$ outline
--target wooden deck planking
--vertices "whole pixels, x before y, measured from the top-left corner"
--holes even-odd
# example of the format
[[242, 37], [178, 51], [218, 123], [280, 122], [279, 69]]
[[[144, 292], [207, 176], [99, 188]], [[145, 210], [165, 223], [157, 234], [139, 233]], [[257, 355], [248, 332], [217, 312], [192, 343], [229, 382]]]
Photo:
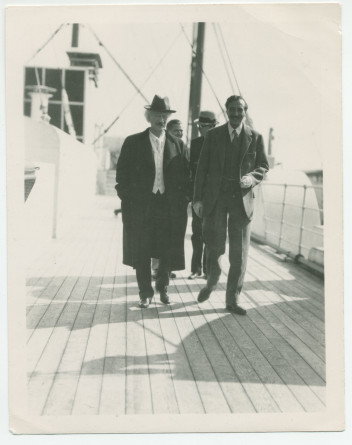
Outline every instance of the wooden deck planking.
[[[217, 340], [212, 333], [203, 315], [198, 306], [195, 302], [191, 292], [187, 294], [180, 294], [180, 299], [182, 303], [183, 318], [185, 317], [191, 321], [191, 331], [183, 341], [192, 343], [198, 344], [198, 349], [195, 349], [191, 356], [192, 361], [198, 361], [198, 356], [200, 362], [208, 361], [207, 365], [209, 374], [200, 374], [195, 378], [200, 386], [200, 378], [205, 385], [216, 378], [213, 390], [219, 393], [218, 395], [214, 394], [214, 397], [221, 398], [223, 404], [225, 400], [230, 413], [235, 405], [240, 410], [244, 409], [250, 413], [253, 409], [244, 390], [235, 373], [229, 361]], [[203, 401], [205, 408], [210, 403], [206, 400]], [[201, 398], [203, 398], [203, 394], [200, 387]]]
[[[126, 396], [125, 392], [126, 380], [126, 338], [127, 334], [126, 329], [126, 315], [127, 301], [126, 282], [127, 268], [121, 265], [122, 250], [118, 241], [114, 247], [117, 253], [115, 265], [111, 265], [112, 277], [112, 283], [111, 308], [109, 317], [105, 357], [104, 358], [104, 366], [99, 410], [99, 414], [106, 415], [113, 415], [117, 416], [125, 414]], [[121, 233], [121, 228], [119, 225], [118, 230], [119, 241], [122, 238]]]
[[[236, 340], [231, 336], [226, 328], [223, 318], [231, 317], [231, 315], [220, 311], [220, 305], [216, 308], [208, 302], [201, 304], [200, 315], [195, 318], [190, 311], [186, 309], [196, 332], [202, 332], [198, 336], [199, 340], [206, 352], [215, 374], [218, 380], [231, 411], [232, 412], [248, 412], [264, 410], [268, 410], [274, 412], [278, 411], [277, 405], [267, 390], [262, 383], [259, 376], [247, 360], [238, 347]], [[247, 379], [251, 379], [251, 385], [246, 384]]]
[[89, 308], [87, 312], [92, 321], [87, 323], [89, 331], [84, 358], [81, 368], [72, 410], [72, 414], [85, 414], [94, 415], [99, 413], [102, 379], [104, 368], [104, 361], [106, 353], [106, 348], [107, 332], [110, 315], [110, 310], [111, 304], [105, 303], [110, 300], [111, 289], [104, 287], [106, 281], [110, 283], [111, 275], [115, 269], [114, 265], [116, 257], [117, 232], [116, 227], [111, 229], [113, 232], [112, 236], [107, 232], [110, 236], [104, 236], [102, 243], [102, 252], [105, 253], [100, 255], [95, 266], [91, 282], [94, 286], [89, 287], [86, 295], [85, 302]]
[[[48, 266], [38, 259], [38, 271], [32, 263], [28, 283], [30, 309], [28, 313], [29, 335], [29, 394], [33, 413], [49, 415], [90, 414], [120, 415], [142, 413], [176, 413], [281, 412], [318, 411], [324, 409], [325, 389], [323, 283], [308, 273], [289, 263], [279, 262], [276, 256], [257, 246], [251, 246], [247, 277], [241, 302], [248, 310], [248, 317], [240, 317], [224, 312], [224, 288], [227, 276], [222, 274], [220, 287], [207, 302], [197, 305], [196, 297], [205, 280], [186, 280], [186, 272], [177, 272], [177, 278], [170, 283], [169, 292], [172, 305], [162, 305], [156, 295], [149, 309], [139, 310], [138, 305], [138, 290], [133, 270], [121, 265], [121, 219], [112, 217], [113, 200], [100, 201], [95, 221], [84, 220], [86, 228], [75, 237], [70, 234], [71, 245], [64, 240], [55, 244], [55, 263]], [[186, 250], [189, 259], [191, 247], [187, 239]]]
[[[301, 315], [309, 320], [309, 322], [314, 324], [320, 331], [324, 332], [324, 312], [321, 307], [321, 303], [314, 300], [308, 292], [307, 288], [302, 286], [303, 290], [303, 297], [300, 293], [297, 293], [298, 286], [290, 286], [285, 283], [278, 282], [277, 275], [273, 274], [269, 267], [275, 267], [271, 264], [264, 266], [256, 261], [251, 261], [249, 267], [249, 272], [247, 280], [250, 279], [249, 284], [250, 286], [253, 280], [259, 279], [263, 287], [273, 292], [288, 301], [290, 301], [290, 304], [295, 303], [295, 305], [300, 307], [299, 311]], [[297, 281], [302, 277], [294, 277]], [[322, 288], [320, 292], [324, 292]]]
[[[87, 329], [80, 328], [91, 325], [91, 320], [87, 318], [87, 314], [82, 305], [82, 300], [86, 299], [93, 280], [91, 276], [93, 271], [97, 253], [104, 257], [106, 251], [99, 245], [101, 237], [98, 237], [95, 244], [89, 245], [88, 252], [85, 247], [84, 238], [80, 251], [80, 260], [76, 263], [81, 266], [81, 276], [77, 276], [76, 283], [72, 291], [62, 297], [65, 303], [57, 305], [53, 303], [58, 296], [56, 295], [50, 306], [57, 309], [55, 315], [53, 309], [46, 312], [46, 316], [41, 319], [41, 322], [36, 329], [36, 333], [46, 341], [35, 368], [34, 379], [30, 379], [29, 386], [30, 390], [34, 385], [33, 392], [41, 382], [40, 375], [43, 374], [43, 368], [50, 367], [52, 371], [50, 378], [46, 377], [46, 391], [43, 390], [41, 396], [42, 401], [37, 408], [37, 412], [46, 412], [46, 399], [50, 396], [50, 392], [54, 384], [54, 392], [59, 387], [58, 393], [67, 397], [69, 393], [62, 392], [63, 383], [62, 380], [65, 379], [67, 384], [72, 384], [71, 380], [64, 378], [72, 372], [72, 368], [79, 357], [83, 359], [82, 353], [85, 349], [85, 343], [87, 335]], [[80, 329], [78, 338], [76, 343], [75, 354], [70, 357], [74, 360], [65, 361], [65, 353], [70, 340], [75, 337], [76, 329]], [[63, 413], [61, 403], [51, 403], [49, 398], [49, 412], [52, 406], [56, 410], [63, 414], [67, 414], [66, 409]], [[32, 336], [30, 344], [31, 347], [37, 349], [38, 339]], [[93, 285], [93, 296], [96, 294], [95, 285]], [[68, 366], [68, 369], [62, 366], [62, 362]], [[47, 324], [48, 329], [41, 329]], [[74, 393], [70, 398], [74, 400]], [[68, 414], [72, 407], [68, 407]], [[97, 233], [104, 233], [102, 230]]]
[[[213, 370], [205, 351], [194, 332], [194, 327], [191, 320], [185, 313], [185, 307], [176, 289], [171, 289], [169, 294], [176, 307], [172, 305], [168, 309], [174, 320], [181, 338], [186, 355], [192, 371], [205, 412], [219, 412], [230, 412], [228, 405]], [[174, 372], [177, 379], [183, 363], [176, 362]], [[192, 306], [195, 303], [191, 301]], [[194, 317], [198, 316], [195, 313]]]
[[298, 265], [297, 265], [290, 261], [284, 261], [281, 259], [276, 257], [266, 250], [262, 249], [262, 246], [252, 245], [255, 250], [255, 255], [251, 256], [251, 260], [266, 268], [269, 274], [277, 280], [282, 282], [283, 288], [288, 289], [294, 292], [294, 295], [300, 296], [300, 292], [304, 294], [308, 294], [311, 299], [310, 303], [317, 308], [323, 308], [318, 304], [322, 302], [324, 297], [322, 280], [318, 278]]
[[[204, 407], [191, 365], [184, 346], [182, 342], [182, 338], [177, 324], [175, 320], [174, 309], [167, 307], [159, 307], [158, 314], [161, 331], [164, 341], [164, 345], [168, 358], [172, 372], [171, 376], [175, 390], [176, 399], [179, 412], [184, 414], [193, 413], [205, 413]], [[182, 362], [182, 366], [178, 365]]]

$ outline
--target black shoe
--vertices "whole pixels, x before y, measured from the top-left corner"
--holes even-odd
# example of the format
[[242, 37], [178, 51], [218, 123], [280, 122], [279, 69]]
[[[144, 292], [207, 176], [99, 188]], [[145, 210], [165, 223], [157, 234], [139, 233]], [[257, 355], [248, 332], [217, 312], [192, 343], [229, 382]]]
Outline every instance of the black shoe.
[[165, 292], [161, 293], [160, 294], [160, 301], [164, 304], [170, 304], [169, 296], [168, 296], [166, 292], [164, 293]]
[[209, 299], [210, 295], [212, 291], [212, 290], [207, 287], [204, 287], [199, 293], [197, 300], [200, 304], [201, 303]]
[[207, 277], [207, 273], [204, 273], [202, 276], [203, 279], [207, 280], [208, 276]]
[[139, 302], [139, 307], [142, 308], [148, 308], [150, 303], [152, 299], [153, 298], [141, 298]]
[[189, 275], [188, 279], [193, 279], [201, 277], [201, 271], [195, 271], [197, 272], [193, 272]]
[[174, 272], [170, 272], [169, 277], [173, 279], [176, 278], [176, 274]]
[[247, 311], [238, 305], [229, 305], [225, 307], [229, 312], [234, 313], [240, 315], [246, 315]]

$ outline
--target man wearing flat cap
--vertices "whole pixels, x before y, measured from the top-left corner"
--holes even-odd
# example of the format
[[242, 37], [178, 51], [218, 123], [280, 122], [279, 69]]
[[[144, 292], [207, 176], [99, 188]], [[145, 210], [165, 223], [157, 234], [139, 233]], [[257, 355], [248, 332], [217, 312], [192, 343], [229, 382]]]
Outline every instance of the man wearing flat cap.
[[219, 260], [225, 252], [227, 234], [229, 241], [229, 256], [230, 268], [228, 274], [226, 293], [226, 309], [230, 312], [244, 316], [247, 312], [238, 303], [244, 280], [250, 239], [250, 222], [253, 216], [254, 200], [254, 189], [262, 180], [269, 167], [265, 153], [262, 135], [246, 125], [245, 121], [248, 107], [246, 101], [240, 96], [233, 95], [228, 98], [225, 105], [228, 118], [228, 122], [209, 131], [206, 136], [201, 153], [196, 175], [193, 202], [194, 211], [203, 218], [203, 234], [207, 252], [207, 284], [200, 292], [198, 296], [198, 302], [204, 302], [209, 298], [212, 291], [216, 288], [221, 272]]
[[[193, 250], [191, 264], [191, 273], [188, 278], [193, 279], [202, 276], [202, 270], [206, 279], [206, 249], [204, 248], [204, 244], [202, 232], [202, 219], [195, 213], [192, 207], [192, 234], [191, 238]], [[197, 125], [200, 133], [200, 136], [191, 141], [190, 150], [190, 163], [191, 173], [192, 189], [193, 191], [196, 173], [201, 151], [205, 137], [208, 131], [216, 126], [217, 122], [215, 114], [211, 111], [201, 111], [198, 118], [194, 121]]]
[[135, 268], [140, 298], [139, 306], [147, 309], [154, 295], [151, 277], [151, 258], [160, 258], [155, 287], [160, 296], [160, 301], [164, 304], [171, 303], [167, 294], [170, 271], [185, 269], [184, 242], [187, 220], [187, 208], [190, 196], [190, 180], [186, 149], [182, 141], [165, 131], [165, 126], [170, 115], [176, 111], [170, 108], [169, 99], [155, 95], [151, 104], [146, 107], [145, 117], [151, 126], [144, 131], [127, 137], [123, 144], [116, 171], [116, 189], [121, 202], [123, 226], [123, 263]]

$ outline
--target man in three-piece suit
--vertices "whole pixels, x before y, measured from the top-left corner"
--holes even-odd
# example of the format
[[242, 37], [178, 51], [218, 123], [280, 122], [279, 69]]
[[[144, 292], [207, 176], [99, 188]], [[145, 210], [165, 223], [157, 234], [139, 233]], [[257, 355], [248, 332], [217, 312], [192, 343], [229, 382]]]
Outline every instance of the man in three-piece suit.
[[240, 96], [230, 96], [225, 103], [228, 123], [210, 130], [207, 134], [202, 149], [196, 175], [193, 202], [193, 209], [199, 217], [203, 217], [203, 235], [207, 251], [207, 285], [200, 292], [198, 296], [198, 302], [205, 302], [217, 285], [221, 272], [219, 261], [225, 250], [227, 231], [229, 240], [229, 258], [230, 266], [227, 283], [226, 294], [226, 307], [228, 311], [242, 315], [246, 315], [246, 310], [239, 306], [238, 301], [243, 284], [246, 267], [250, 237], [250, 224], [253, 214], [254, 187], [261, 182], [269, 167], [264, 149], [263, 137], [244, 123], [248, 107], [246, 101]]
[[151, 278], [151, 258], [160, 258], [156, 281], [156, 289], [159, 293], [161, 302], [165, 304], [170, 303], [167, 293], [167, 287], [169, 283], [169, 271], [185, 269], [184, 242], [187, 221], [187, 210], [190, 194], [190, 184], [189, 169], [185, 146], [181, 140], [165, 132], [166, 123], [170, 115], [176, 111], [170, 109], [169, 100], [155, 95], [150, 106], [146, 106], [146, 117], [151, 126], [144, 131], [127, 137], [122, 147], [116, 170], [116, 189], [121, 201], [123, 228], [123, 263], [135, 268], [140, 298], [139, 307], [144, 308], [148, 307], [154, 294]]

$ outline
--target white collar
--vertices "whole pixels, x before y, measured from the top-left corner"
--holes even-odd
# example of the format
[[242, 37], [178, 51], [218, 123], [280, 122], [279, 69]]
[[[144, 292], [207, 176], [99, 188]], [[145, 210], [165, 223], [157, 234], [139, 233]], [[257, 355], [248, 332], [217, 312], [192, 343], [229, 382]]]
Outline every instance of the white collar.
[[230, 137], [231, 139], [232, 137], [234, 129], [239, 137], [243, 127], [243, 122], [241, 122], [241, 123], [235, 130], [231, 125], [229, 121], [228, 124], [228, 129]]
[[159, 138], [150, 131], [152, 130], [149, 130], [149, 134], [150, 136], [153, 140], [157, 140], [161, 142], [165, 139], [165, 133], [166, 133], [164, 129], [162, 133]]

